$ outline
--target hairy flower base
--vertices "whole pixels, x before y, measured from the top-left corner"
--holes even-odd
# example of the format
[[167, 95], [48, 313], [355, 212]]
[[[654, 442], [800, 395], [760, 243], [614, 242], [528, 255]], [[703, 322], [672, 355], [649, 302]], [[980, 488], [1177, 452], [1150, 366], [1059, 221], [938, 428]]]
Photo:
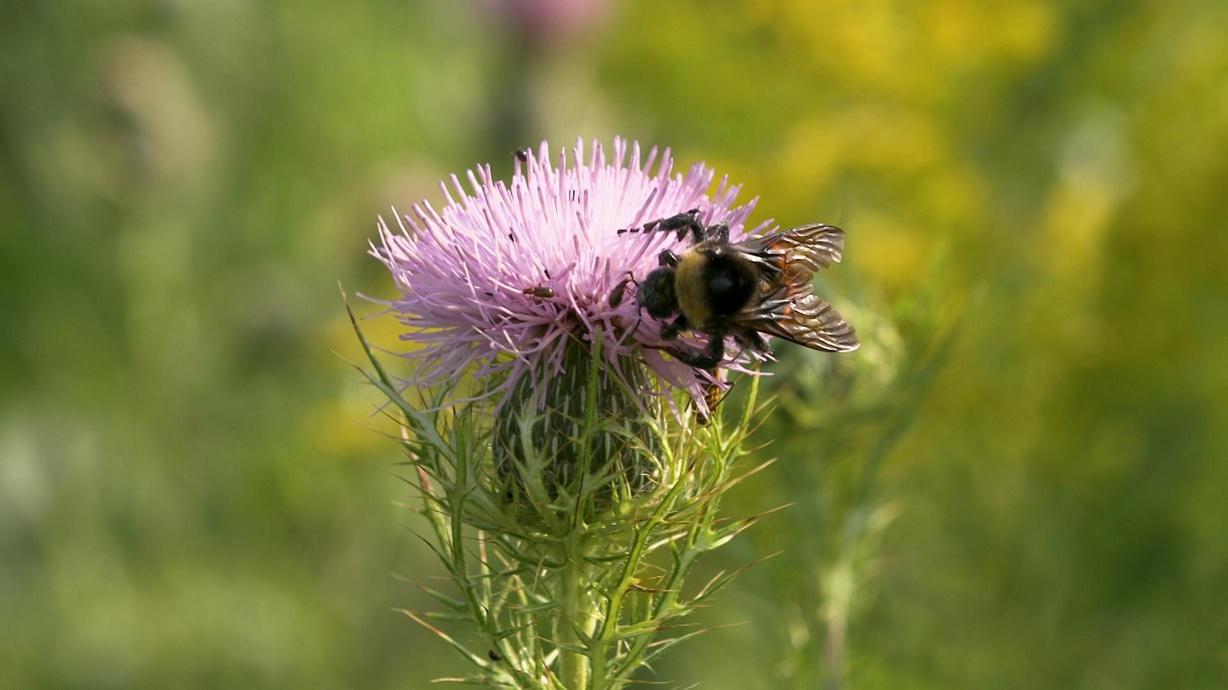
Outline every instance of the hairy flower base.
[[649, 376], [642, 363], [630, 358], [610, 364], [593, 355], [590, 345], [572, 340], [565, 353], [562, 371], [551, 377], [544, 371], [534, 376], [521, 376], [496, 413], [492, 441], [493, 462], [509, 507], [594, 492], [593, 506], [601, 510], [645, 494], [660, 481], [660, 447], [645, 418], [660, 418], [662, 405], [659, 396], [643, 394], [649, 390]]

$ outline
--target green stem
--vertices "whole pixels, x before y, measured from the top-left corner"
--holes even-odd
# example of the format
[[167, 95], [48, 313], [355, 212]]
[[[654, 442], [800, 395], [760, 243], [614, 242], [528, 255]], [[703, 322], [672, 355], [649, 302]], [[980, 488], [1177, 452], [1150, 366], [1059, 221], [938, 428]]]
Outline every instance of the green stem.
[[566, 647], [561, 650], [560, 663], [561, 677], [567, 690], [588, 690], [590, 673], [589, 657], [583, 649], [584, 644], [577, 632], [582, 631], [591, 635], [593, 612], [587, 598], [586, 573], [581, 536], [575, 533], [569, 541], [563, 576], [563, 597], [559, 636], [559, 641]]
[[608, 673], [606, 666], [606, 658], [604, 646], [602, 644], [598, 654], [590, 654], [590, 658], [592, 667], [592, 686], [591, 690], [605, 690]]

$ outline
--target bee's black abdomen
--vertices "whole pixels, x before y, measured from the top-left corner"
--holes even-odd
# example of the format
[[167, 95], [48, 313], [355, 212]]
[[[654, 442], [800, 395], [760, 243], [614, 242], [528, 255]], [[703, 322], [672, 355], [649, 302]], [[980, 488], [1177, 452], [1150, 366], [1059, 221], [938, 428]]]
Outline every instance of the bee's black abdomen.
[[726, 315], [735, 313], [744, 307], [750, 299], [754, 291], [754, 278], [735, 260], [727, 256], [714, 256], [709, 259], [703, 270], [703, 280], [709, 303], [713, 311], [717, 314]]

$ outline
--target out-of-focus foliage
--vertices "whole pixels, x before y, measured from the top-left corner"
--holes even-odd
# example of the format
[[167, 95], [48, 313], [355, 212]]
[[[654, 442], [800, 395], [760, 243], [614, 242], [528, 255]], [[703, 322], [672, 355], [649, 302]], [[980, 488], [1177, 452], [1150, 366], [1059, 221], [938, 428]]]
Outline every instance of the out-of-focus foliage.
[[[0, 669], [0, 687], [419, 687], [463, 664], [390, 608], [422, 605], [423, 596], [390, 573], [422, 581], [438, 574], [412, 517], [393, 503], [406, 494], [376, 398], [330, 350], [356, 355], [334, 283], [387, 295], [379, 265], [361, 254], [378, 212], [433, 194], [434, 179], [482, 159], [507, 168], [515, 144], [617, 133], [672, 145], [685, 161], [705, 158], [763, 197], [762, 212], [788, 224], [825, 219], [849, 230], [847, 259], [822, 285], [868, 340], [860, 354], [835, 359], [780, 346], [777, 410], [760, 434], [781, 462], [744, 486], [736, 502], [747, 512], [793, 503], [726, 556], [732, 566], [784, 549], [729, 588], [703, 622], [746, 624], [714, 631], [658, 663], [660, 678], [715, 687], [814, 687], [820, 677], [859, 688], [1221, 688], [1228, 680], [1228, 463], [1228, 278], [1228, 6], [1212, 0], [1136, 2], [613, 2], [554, 22], [547, 1], [525, 22], [466, 3], [112, 2], [11, 2], [0, 14]], [[395, 346], [390, 323], [372, 320], [368, 332]]]

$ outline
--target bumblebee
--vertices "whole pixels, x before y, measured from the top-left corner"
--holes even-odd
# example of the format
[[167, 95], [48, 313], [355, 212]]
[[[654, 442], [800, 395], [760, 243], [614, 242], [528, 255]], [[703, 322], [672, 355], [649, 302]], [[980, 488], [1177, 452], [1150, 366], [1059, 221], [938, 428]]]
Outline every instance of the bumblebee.
[[854, 330], [829, 303], [813, 294], [811, 282], [815, 271], [842, 260], [844, 233], [840, 228], [823, 224], [808, 225], [731, 243], [727, 223], [705, 226], [700, 222], [698, 208], [634, 228], [622, 229], [619, 233], [675, 232], [680, 241], [690, 236], [691, 244], [680, 256], [667, 249], [658, 255], [659, 266], [638, 282], [632, 274], [615, 286], [608, 300], [613, 307], [622, 303], [628, 285], [635, 284], [638, 306], [655, 319], [668, 322], [661, 329], [662, 340], [674, 341], [684, 329], [707, 334], [707, 346], [701, 349], [674, 345], [661, 348], [678, 360], [698, 369], [714, 370], [724, 356], [726, 339], [731, 336], [739, 346], [768, 356], [772, 353], [762, 334], [774, 335], [815, 350], [846, 353], [860, 347]]

